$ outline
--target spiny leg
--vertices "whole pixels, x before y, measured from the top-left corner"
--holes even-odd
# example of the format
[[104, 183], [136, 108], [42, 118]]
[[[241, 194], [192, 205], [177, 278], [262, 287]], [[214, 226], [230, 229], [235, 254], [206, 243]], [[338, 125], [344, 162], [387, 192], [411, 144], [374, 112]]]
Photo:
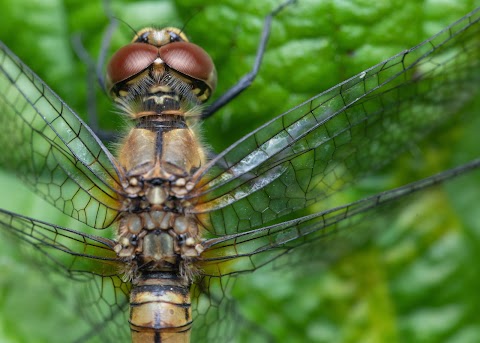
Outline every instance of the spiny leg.
[[110, 1], [106, 0], [103, 3], [105, 13], [108, 19], [109, 23], [102, 36], [102, 41], [100, 50], [100, 54], [96, 62], [86, 49], [82, 42], [80, 34], [75, 34], [72, 38], [72, 45], [76, 54], [87, 68], [87, 76], [86, 81], [88, 86], [87, 89], [87, 123], [99, 138], [104, 142], [112, 142], [116, 140], [117, 136], [113, 131], [102, 130], [99, 125], [98, 119], [96, 95], [95, 90], [96, 90], [95, 83], [98, 82], [98, 83], [105, 94], [107, 94], [105, 86], [105, 80], [102, 71], [110, 45], [112, 36], [118, 25], [118, 21], [113, 15], [110, 5]]
[[252, 69], [246, 74], [233, 86], [221, 96], [210, 106], [202, 114], [201, 118], [205, 119], [209, 117], [222, 107], [231, 101], [251, 85], [258, 73], [264, 56], [270, 33], [272, 20], [274, 17], [286, 7], [297, 1], [295, 0], [287, 0], [267, 15], [264, 20], [263, 30], [262, 31], [260, 41], [258, 45], [255, 60]]

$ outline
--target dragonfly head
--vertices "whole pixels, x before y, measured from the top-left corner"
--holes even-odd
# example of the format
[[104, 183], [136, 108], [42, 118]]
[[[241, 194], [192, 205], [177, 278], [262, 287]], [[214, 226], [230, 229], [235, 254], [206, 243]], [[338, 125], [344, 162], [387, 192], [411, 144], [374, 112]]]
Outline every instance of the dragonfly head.
[[191, 100], [197, 103], [203, 103], [210, 97], [216, 86], [217, 78], [216, 69], [210, 56], [200, 47], [190, 42], [180, 29], [171, 27], [161, 29], [147, 28], [141, 30], [136, 34], [131, 43], [119, 49], [112, 57], [107, 67], [107, 88], [114, 99], [128, 96], [132, 91], [139, 90], [143, 91], [153, 89], [157, 92], [160, 90], [165, 93], [172, 92], [183, 98]]

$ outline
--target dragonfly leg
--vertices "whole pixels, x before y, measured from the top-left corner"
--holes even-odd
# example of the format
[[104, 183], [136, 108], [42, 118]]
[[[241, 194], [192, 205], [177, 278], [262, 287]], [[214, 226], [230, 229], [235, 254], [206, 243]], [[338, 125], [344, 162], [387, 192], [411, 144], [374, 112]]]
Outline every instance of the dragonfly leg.
[[112, 35], [118, 24], [118, 22], [111, 13], [109, 6], [109, 1], [104, 2], [105, 11], [109, 19], [109, 23], [103, 35], [100, 53], [97, 62], [94, 61], [82, 43], [81, 37], [78, 33], [72, 37], [72, 44], [76, 54], [87, 67], [87, 123], [99, 138], [104, 142], [110, 142], [115, 141], [117, 135], [112, 131], [101, 130], [98, 121], [98, 115], [96, 105], [96, 89], [95, 84], [97, 81], [102, 90], [106, 94], [105, 82], [102, 70], [110, 44]]
[[287, 0], [280, 5], [267, 15], [264, 20], [264, 24], [259, 43], [257, 47], [256, 57], [252, 69], [246, 74], [233, 86], [221, 96], [211, 105], [205, 110], [201, 117], [203, 120], [213, 115], [218, 110], [236, 97], [242, 92], [249, 87], [257, 75], [259, 71], [269, 38], [271, 27], [272, 19], [286, 7], [297, 1], [295, 0]]
[[118, 19], [114, 17], [110, 4], [109, 0], [102, 1], [105, 13], [108, 19], [109, 23], [103, 34], [100, 52], [96, 66], [96, 70], [97, 80], [105, 94], [108, 94], [106, 87], [104, 76], [102, 71], [106, 60], [107, 54], [109, 50], [112, 37], [113, 33], [116, 29], [118, 25]]

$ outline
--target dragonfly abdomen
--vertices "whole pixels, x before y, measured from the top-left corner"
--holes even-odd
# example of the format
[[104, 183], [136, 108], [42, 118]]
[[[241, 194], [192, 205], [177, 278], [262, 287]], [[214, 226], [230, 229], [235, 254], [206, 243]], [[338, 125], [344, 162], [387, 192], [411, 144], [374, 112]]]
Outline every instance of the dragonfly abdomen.
[[143, 273], [137, 280], [137, 282], [131, 292], [130, 303], [131, 308], [129, 321], [132, 334], [132, 343], [163, 342], [189, 342], [192, 322], [190, 294], [189, 285], [185, 282], [185, 278], [179, 277], [173, 273], [160, 273]]

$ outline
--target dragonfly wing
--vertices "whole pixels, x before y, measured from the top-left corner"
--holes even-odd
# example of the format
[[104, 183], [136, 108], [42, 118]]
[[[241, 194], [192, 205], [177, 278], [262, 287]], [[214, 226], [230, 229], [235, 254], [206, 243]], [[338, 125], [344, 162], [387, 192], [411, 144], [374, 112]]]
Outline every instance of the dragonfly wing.
[[[205, 249], [199, 265], [204, 275], [213, 276], [221, 276], [243, 272], [253, 271], [281, 257], [290, 253], [292, 249], [321, 241], [327, 245], [329, 236], [335, 236], [335, 242], [343, 243], [337, 236], [347, 229], [350, 235], [353, 227], [364, 224], [371, 227], [369, 216], [394, 206], [399, 202], [404, 202], [409, 195], [441, 183], [480, 167], [480, 158], [463, 166], [446, 171], [425, 179], [336, 208], [305, 216], [247, 232], [240, 233], [208, 240], [204, 243]], [[317, 248], [307, 250], [308, 260], [315, 262], [329, 260], [324, 256], [328, 253]], [[356, 244], [360, 244], [371, 236], [364, 231], [360, 229], [363, 239], [355, 238]], [[312, 256], [314, 252], [320, 253], [323, 258], [317, 259]], [[292, 254], [294, 259], [302, 255]], [[289, 265], [302, 265], [289, 262]]]
[[86, 124], [36, 75], [7, 48], [4, 44], [0, 41], [0, 109], [2, 113], [0, 123], [4, 131], [0, 138], [0, 144], [3, 150], [0, 159], [1, 168], [13, 171], [44, 198], [65, 213], [93, 227], [104, 228], [112, 223], [120, 206], [117, 193], [119, 178], [113, 157]]
[[0, 209], [0, 230], [4, 232], [6, 236], [13, 237], [17, 240], [28, 243], [27, 249], [22, 253], [40, 266], [47, 266], [51, 269], [55, 269], [62, 274], [68, 276], [73, 272], [78, 273], [86, 272], [106, 276], [117, 275], [122, 264], [113, 250], [114, 242], [108, 239], [87, 234], [16, 214]]
[[449, 27], [414, 48], [401, 53], [322, 93], [274, 119], [232, 145], [210, 162], [197, 176], [199, 180], [192, 197], [196, 197], [194, 212], [206, 228], [216, 235], [230, 234], [261, 226], [284, 215], [315, 205], [362, 177], [381, 168], [401, 152], [409, 148], [433, 129], [451, 118], [475, 93], [480, 81], [480, 10], [477, 9]]
[[234, 282], [234, 278], [227, 278], [223, 279], [206, 277], [201, 277], [192, 287], [192, 313], [194, 321], [194, 326], [192, 342], [213, 342], [228, 341], [234, 338], [235, 327], [234, 323], [241, 318], [234, 308], [234, 302], [229, 295]]
[[43, 279], [53, 281], [49, 283], [53, 296], [58, 297], [60, 302], [68, 303], [69, 299], [74, 303], [69, 307], [76, 312], [72, 315], [85, 319], [88, 324], [81, 333], [76, 331], [71, 335], [81, 335], [81, 338], [66, 336], [81, 342], [87, 342], [94, 338], [102, 337], [102, 342], [113, 342], [126, 341], [129, 336], [128, 323], [128, 304], [130, 289], [130, 284], [123, 281], [119, 275], [123, 269], [123, 262], [119, 260], [113, 250], [114, 242], [104, 238], [87, 234], [18, 215], [4, 210], [0, 210], [0, 231], [5, 238], [15, 240], [15, 247], [22, 261], [34, 267], [35, 272], [41, 271]]
[[131, 341], [131, 336], [128, 324], [129, 314], [129, 297], [131, 285], [124, 282], [119, 276], [105, 277], [100, 277], [96, 275], [91, 275], [91, 279], [85, 283], [77, 283], [73, 286], [78, 294], [77, 302], [80, 316], [89, 324], [89, 329], [80, 337], [75, 340], [76, 343], [85, 342], [110, 342], [108, 343], [123, 342], [127, 343]]
[[225, 277], [221, 278], [205, 276], [201, 276], [192, 287], [192, 312], [194, 320], [194, 329], [192, 332], [192, 342], [227, 342], [239, 340], [239, 335], [243, 331], [247, 331], [254, 336], [257, 340], [265, 334], [257, 324], [246, 319], [241, 313], [238, 303], [231, 294], [234, 287], [237, 281], [238, 277]]

